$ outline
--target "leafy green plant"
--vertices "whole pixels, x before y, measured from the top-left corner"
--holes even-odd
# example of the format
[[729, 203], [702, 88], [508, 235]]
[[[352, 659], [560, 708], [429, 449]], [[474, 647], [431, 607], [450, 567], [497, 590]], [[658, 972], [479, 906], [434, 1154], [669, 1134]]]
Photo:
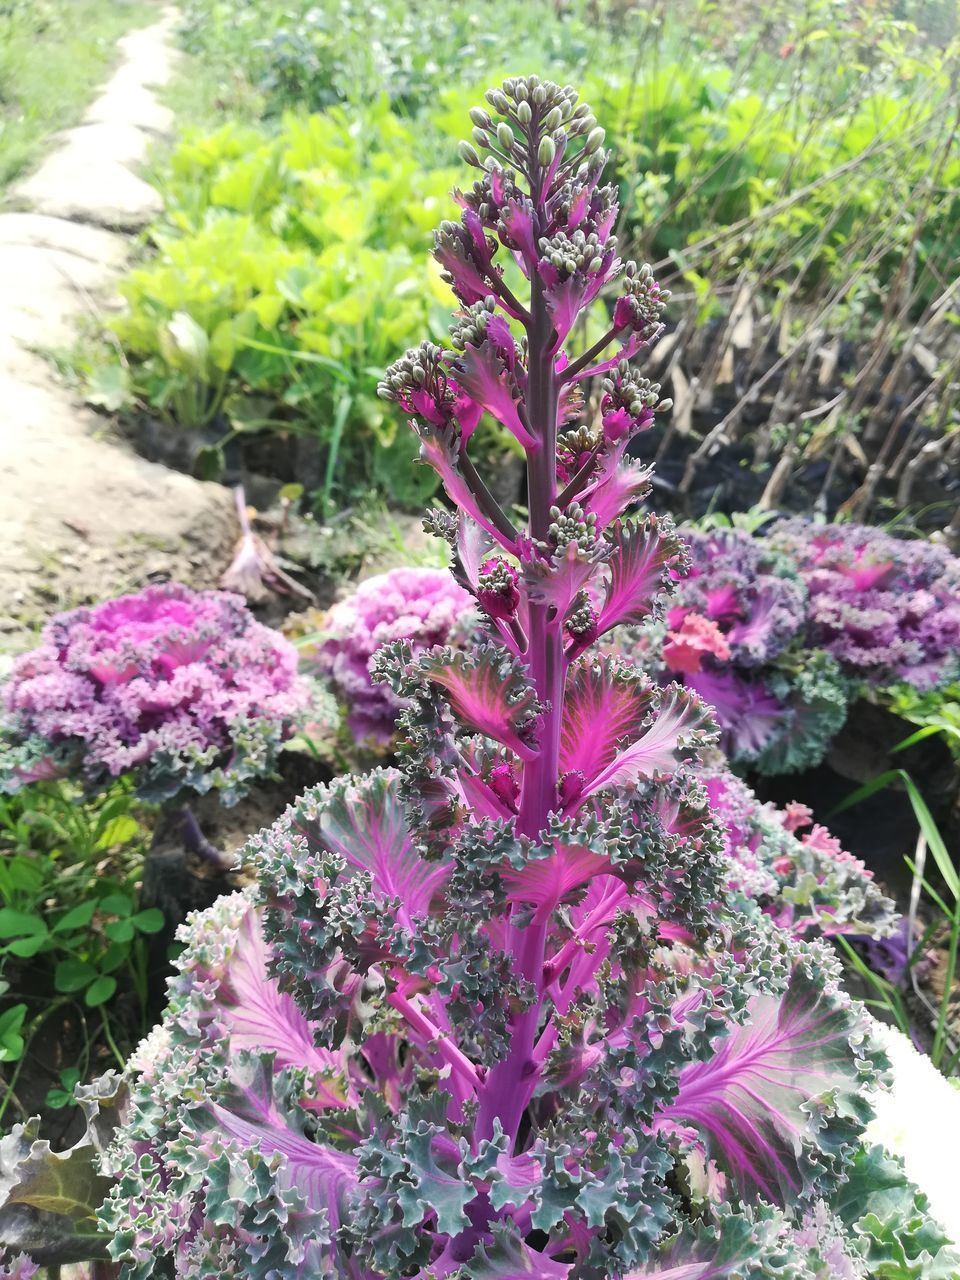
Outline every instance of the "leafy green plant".
[[412, 469], [407, 456], [392, 449], [400, 422], [375, 396], [376, 371], [427, 325], [449, 294], [436, 269], [422, 265], [429, 227], [447, 205], [448, 172], [421, 173], [415, 165], [416, 136], [381, 100], [356, 119], [339, 110], [308, 117], [285, 116], [279, 135], [228, 125], [211, 135], [188, 134], [173, 155], [165, 191], [166, 219], [154, 233], [158, 256], [129, 276], [121, 288], [129, 308], [111, 324], [130, 364], [130, 392], [186, 429], [216, 427], [220, 450], [233, 438], [267, 430], [311, 437], [321, 450], [319, 486], [325, 501], [345, 487], [345, 475], [374, 477], [402, 503], [421, 499], [434, 487], [423, 468]]
[[6, 1007], [0, 1015], [0, 1060], [15, 1061], [22, 1055], [27, 1032], [35, 1018], [34, 999], [71, 1000], [106, 1014], [106, 1007], [120, 989], [131, 992], [143, 1018], [147, 1008], [146, 937], [164, 927], [160, 910], [137, 908], [137, 883], [145, 834], [128, 787], [116, 785], [100, 800], [84, 799], [69, 783], [36, 783], [9, 797], [0, 797], [0, 973], [6, 986], [2, 996]]

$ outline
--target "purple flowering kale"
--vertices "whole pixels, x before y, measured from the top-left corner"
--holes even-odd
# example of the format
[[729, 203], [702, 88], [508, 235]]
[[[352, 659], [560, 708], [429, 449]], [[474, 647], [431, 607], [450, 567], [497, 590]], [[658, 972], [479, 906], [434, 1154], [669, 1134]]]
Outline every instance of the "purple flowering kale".
[[[716, 729], [697, 695], [590, 651], [600, 636], [654, 615], [687, 554], [669, 520], [623, 515], [642, 483], [625, 448], [657, 408], [657, 391], [628, 362], [658, 336], [665, 298], [650, 273], [616, 256], [616, 193], [603, 185], [602, 131], [572, 90], [531, 78], [508, 80], [471, 113], [475, 143], [460, 152], [481, 174], [437, 237], [437, 254], [462, 304], [449, 349], [425, 343], [389, 370], [382, 391], [403, 406], [455, 509], [432, 514], [487, 622], [484, 639], [463, 650], [387, 645], [374, 665], [405, 703], [400, 767], [311, 789], [245, 851], [256, 885], [191, 921], [164, 1023], [142, 1046], [130, 1069], [133, 1109], [103, 1166], [118, 1179], [100, 1214], [123, 1277], [418, 1280], [802, 1279], [862, 1272], [864, 1223], [900, 1246], [892, 1226], [909, 1210], [870, 1180], [852, 1203], [838, 1193], [866, 1159], [860, 1143], [880, 1062], [863, 1012], [840, 991], [838, 967], [823, 942], [795, 937], [726, 885], [730, 869], [705, 788], [688, 769]], [[513, 432], [527, 454], [528, 522], [517, 528], [474, 468], [467, 444], [484, 410]], [[616, 282], [610, 330], [574, 360], [562, 348], [580, 310]], [[600, 378], [600, 414], [574, 424], [584, 382]]]
[[960, 562], [943, 547], [920, 540], [902, 540], [874, 527], [849, 524], [818, 526], [796, 518], [776, 526], [769, 542], [795, 559], [808, 591], [807, 644], [829, 652], [850, 676], [864, 678], [874, 685], [904, 681], [923, 691], [953, 679], [960, 667]]
[[894, 903], [885, 897], [862, 862], [844, 850], [824, 826], [813, 823], [810, 810], [796, 802], [781, 810], [770, 804], [762, 804], [747, 785], [729, 771], [708, 771], [703, 775], [711, 810], [724, 830], [724, 851], [729, 863], [727, 885], [729, 892], [754, 902], [783, 929], [798, 936], [864, 935], [876, 946], [897, 930]]
[[370, 666], [381, 645], [399, 640], [408, 642], [414, 654], [467, 635], [466, 618], [475, 607], [473, 597], [455, 583], [447, 569], [401, 567], [366, 580], [352, 594], [332, 607], [324, 620], [322, 641], [308, 661], [318, 676], [324, 678], [348, 709], [348, 725], [355, 738], [385, 744], [393, 737], [402, 702], [388, 686], [374, 683]]
[[184, 790], [198, 792], [217, 789], [227, 803], [237, 798], [247, 781], [270, 771], [274, 757], [305, 697], [298, 679], [296, 650], [280, 635], [255, 621], [240, 596], [214, 591], [198, 592], [170, 583], [53, 617], [44, 627], [38, 647], [18, 658], [2, 692], [9, 767], [7, 785], [78, 772], [93, 787], [124, 774], [132, 775], [141, 794], [151, 800], [166, 800]]
[[787, 557], [742, 529], [705, 532], [683, 531], [691, 549], [692, 571], [678, 580], [675, 602], [664, 619], [641, 635], [621, 637], [620, 650], [666, 679], [680, 680], [713, 707], [721, 733], [721, 748], [734, 763], [748, 765], [762, 773], [784, 773], [816, 766], [847, 715], [847, 685], [836, 662], [824, 653], [802, 649], [807, 605], [806, 588]]

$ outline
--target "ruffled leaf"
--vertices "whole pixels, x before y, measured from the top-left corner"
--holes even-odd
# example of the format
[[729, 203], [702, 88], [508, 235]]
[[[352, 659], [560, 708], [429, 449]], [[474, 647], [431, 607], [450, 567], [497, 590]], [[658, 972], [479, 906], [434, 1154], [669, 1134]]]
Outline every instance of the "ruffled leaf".
[[[565, 721], [563, 732], [567, 746], [563, 756], [583, 777], [583, 789], [577, 798], [585, 798], [602, 790], [630, 785], [642, 778], [673, 774], [717, 736], [709, 708], [698, 698], [675, 684], [659, 691], [639, 680], [631, 696], [611, 688], [624, 678], [610, 666], [594, 667], [592, 677], [575, 685], [574, 718]], [[599, 718], [602, 714], [610, 717], [609, 722]]]
[[715, 1040], [710, 1058], [687, 1065], [681, 1072], [679, 1090], [673, 1102], [658, 1111], [657, 1128], [666, 1129], [677, 1123], [692, 1126], [707, 1150], [746, 1201], [762, 1198], [785, 1205], [794, 1204], [821, 1181], [827, 1184], [839, 1172], [869, 1114], [850, 1036], [856, 1032], [856, 1017], [838, 995], [832, 995], [797, 966], [783, 995], [754, 995], [747, 1004], [745, 1022], [733, 1028], [725, 1038]]
[[402, 912], [411, 920], [428, 915], [432, 901], [441, 890], [449, 871], [449, 866], [422, 858], [412, 841], [401, 799], [399, 776], [395, 771], [378, 771], [361, 778], [342, 778], [325, 792], [306, 833], [322, 846], [341, 857], [348, 867], [371, 874], [371, 892], [385, 900], [399, 900]]
[[544, 1280], [565, 1280], [572, 1268], [571, 1264], [558, 1262], [539, 1250], [532, 1249], [520, 1238], [515, 1230], [503, 1224], [497, 1223], [492, 1228], [493, 1244], [480, 1245], [463, 1271], [464, 1280]]
[[643, 622], [655, 612], [658, 599], [670, 583], [671, 570], [681, 570], [684, 564], [684, 546], [669, 520], [650, 515], [633, 523], [618, 520], [609, 530], [607, 536], [611, 548], [608, 560], [608, 580], [595, 634], [600, 635], [617, 625], [628, 623], [637, 625]]
[[804, 1251], [792, 1241], [789, 1226], [777, 1211], [767, 1206], [755, 1211], [732, 1212], [728, 1209], [720, 1209], [716, 1226], [701, 1226], [683, 1231], [659, 1250], [654, 1261], [638, 1270], [629, 1272], [623, 1280], [813, 1280]]
[[539, 707], [534, 689], [507, 652], [497, 646], [486, 646], [468, 654], [442, 650], [424, 655], [413, 669], [425, 682], [442, 688], [454, 714], [467, 732], [477, 732], [500, 743], [527, 761], [538, 755], [537, 738]]

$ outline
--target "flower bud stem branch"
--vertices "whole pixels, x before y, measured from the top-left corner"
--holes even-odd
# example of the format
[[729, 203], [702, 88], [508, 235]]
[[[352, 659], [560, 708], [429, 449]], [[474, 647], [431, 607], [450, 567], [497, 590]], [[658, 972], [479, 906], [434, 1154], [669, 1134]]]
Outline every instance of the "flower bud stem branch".
[[503, 536], [510, 550], [515, 549], [519, 533], [489, 490], [466, 451], [460, 454], [459, 463], [462, 475], [470, 490], [476, 498], [481, 509]]
[[558, 374], [560, 384], [564, 384], [574, 379], [594, 362], [617, 336], [619, 331], [612, 326], [591, 348]]

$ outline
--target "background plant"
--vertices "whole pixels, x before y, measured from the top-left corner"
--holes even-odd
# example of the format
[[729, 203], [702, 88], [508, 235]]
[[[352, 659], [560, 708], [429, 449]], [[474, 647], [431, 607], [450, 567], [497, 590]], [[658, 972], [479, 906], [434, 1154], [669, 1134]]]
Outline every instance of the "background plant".
[[[617, 142], [622, 235], [678, 292], [678, 341], [662, 346], [663, 370], [680, 410], [657, 443], [678, 510], [700, 510], [707, 502], [808, 505], [816, 498], [830, 511], [856, 487], [855, 512], [932, 491], [940, 505], [925, 518], [947, 524], [955, 505], [948, 477], [958, 458], [950, 272], [954, 243], [957, 156], [953, 85], [957, 52], [926, 6], [839, 5], [829, 0], [740, 11], [736, 22], [718, 21], [714, 6], [688, 3], [666, 21], [659, 7], [501, 5], [495, 43], [467, 7], [428, 1], [412, 16], [388, 1], [369, 16], [350, 0], [246, 6], [226, 0], [196, 0], [187, 13], [186, 40], [227, 105], [238, 79], [258, 87], [268, 128], [234, 139], [251, 153], [234, 168], [273, 178], [268, 142], [287, 109], [319, 108], [349, 125], [375, 155], [381, 144], [369, 119], [409, 122], [409, 132], [392, 154], [399, 170], [410, 155], [411, 178], [445, 167], [469, 96], [447, 84], [454, 63], [459, 85], [490, 75], [499, 48], [523, 48], [531, 63], [587, 82], [597, 119]], [[373, 407], [367, 371], [399, 350], [423, 316], [402, 318], [419, 287], [406, 294], [407, 264], [393, 272], [366, 255], [351, 288], [374, 320], [370, 331], [327, 327], [308, 299], [336, 306], [342, 300], [296, 290], [281, 319], [255, 337], [272, 349], [231, 358], [232, 343], [203, 347], [199, 374], [167, 330], [174, 317], [197, 310], [188, 292], [154, 305], [134, 289], [130, 301], [149, 332], [130, 337], [136, 391], [188, 424], [226, 408], [231, 430], [243, 421], [278, 434], [306, 427], [322, 444], [307, 486], [326, 495], [372, 484], [403, 504], [420, 500], [399, 453], [390, 452], [397, 422]], [[382, 248], [419, 248], [406, 238], [408, 202], [402, 185], [385, 196], [393, 204]], [[178, 254], [199, 273], [229, 250], [188, 233]], [[260, 231], [250, 251], [265, 262], [258, 291], [287, 269]], [[214, 324], [245, 311], [250, 299], [242, 282], [238, 297], [223, 293], [225, 312], [199, 321], [210, 343]], [[348, 149], [328, 158], [327, 183], [357, 182]], [[286, 210], [311, 199], [293, 186], [272, 216], [289, 227]], [[306, 344], [298, 339], [304, 299], [315, 334]], [[266, 394], [244, 408], [231, 392], [259, 390]], [[115, 369], [106, 376], [106, 400], [119, 404]], [[177, 194], [169, 196], [173, 222], [180, 217]], [[167, 393], [186, 376], [192, 391]]]
[[17, 1083], [31, 1056], [31, 1041], [49, 1019], [72, 1021], [82, 1032], [76, 1065], [66, 1067], [68, 1088], [61, 1082], [57, 1106], [72, 1094], [72, 1085], [106, 1054], [121, 1066], [124, 1054], [146, 1028], [149, 1009], [145, 938], [163, 928], [163, 914], [155, 909], [138, 909], [139, 882], [148, 834], [129, 786], [115, 785], [95, 800], [83, 796], [73, 784], [45, 782], [25, 787], [14, 796], [0, 797], [0, 1059], [5, 1064], [6, 1088], [0, 1106], [0, 1117], [17, 1105]]

